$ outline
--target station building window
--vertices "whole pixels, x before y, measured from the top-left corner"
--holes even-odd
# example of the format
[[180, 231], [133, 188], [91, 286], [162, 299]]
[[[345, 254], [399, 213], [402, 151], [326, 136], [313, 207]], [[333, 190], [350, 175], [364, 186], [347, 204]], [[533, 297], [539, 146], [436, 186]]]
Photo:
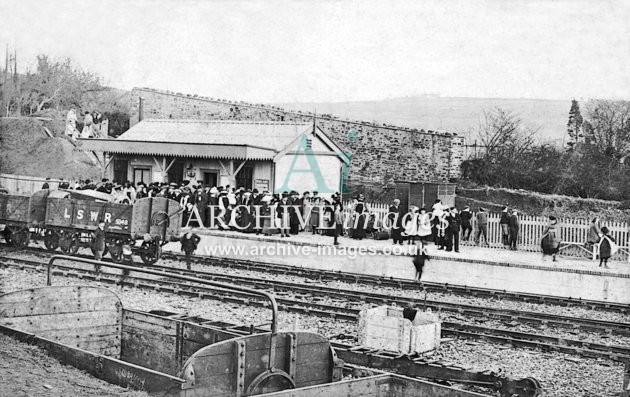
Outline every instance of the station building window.
[[136, 183], [143, 182], [148, 185], [151, 181], [151, 168], [134, 168], [134, 176], [133, 181], [134, 185], [138, 185]]
[[236, 176], [236, 183], [237, 187], [242, 187], [246, 189], [252, 189], [253, 181], [253, 167], [249, 166], [243, 166]]
[[113, 182], [123, 184], [128, 180], [128, 167], [129, 163], [128, 160], [119, 160], [115, 159], [113, 162]]

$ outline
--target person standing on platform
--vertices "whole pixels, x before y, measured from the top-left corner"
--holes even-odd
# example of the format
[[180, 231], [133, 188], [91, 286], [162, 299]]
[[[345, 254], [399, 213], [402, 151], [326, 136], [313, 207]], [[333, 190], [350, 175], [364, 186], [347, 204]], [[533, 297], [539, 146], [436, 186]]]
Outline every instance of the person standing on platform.
[[200, 241], [200, 236], [189, 231], [183, 235], [180, 239], [181, 247], [181, 251], [185, 252], [185, 258], [188, 271], [191, 270], [191, 256], [196, 250]]
[[45, 180], [44, 184], [43, 184], [41, 189], [43, 190], [50, 189], [49, 183], [50, 179], [48, 176]]
[[366, 237], [366, 232], [367, 214], [369, 210], [365, 201], [363, 194], [359, 194], [355, 203], [354, 202], [353, 211], [354, 215], [352, 228], [354, 229], [351, 238], [361, 240]]
[[418, 235], [423, 247], [432, 239], [431, 217], [427, 212], [425, 208], [421, 208], [420, 210], [418, 222], [418, 231], [417, 235]]
[[97, 229], [92, 233], [92, 247], [94, 254], [94, 259], [101, 262], [103, 254], [105, 250], [105, 232], [104, 230], [105, 226], [105, 222], [101, 221], [98, 225]]
[[518, 217], [517, 210], [513, 210], [511, 215], [509, 219], [509, 241], [511, 250], [517, 250], [517, 244], [519, 229], [519, 221]]
[[480, 246], [481, 240], [481, 235], [483, 235], [486, 245], [488, 245], [487, 233], [487, 229], [488, 215], [484, 208], [480, 207], [478, 212], [476, 216], [477, 224], [477, 232], [475, 238], [475, 244]]
[[447, 238], [447, 244], [446, 251], [450, 252], [454, 250], [454, 252], [459, 253], [459, 242], [460, 238], [461, 218], [458, 212], [456, 207], [451, 207], [449, 215], [447, 218], [448, 224], [448, 231], [449, 235]]
[[335, 203], [333, 212], [334, 230], [334, 240], [333, 244], [339, 246], [338, 237], [343, 234], [343, 214], [340, 203]]
[[302, 204], [301, 200], [297, 191], [291, 191], [289, 201], [289, 218], [290, 234], [295, 235], [299, 234], [300, 227], [300, 223], [299, 219], [298, 214], [301, 208]]
[[310, 228], [313, 235], [317, 234], [320, 226], [320, 216], [322, 209], [321, 197], [315, 195], [312, 199], [312, 204], [309, 221]]
[[560, 232], [557, 227], [557, 221], [554, 216], [550, 216], [548, 225], [544, 231], [542, 240], [541, 241], [541, 245], [543, 253], [543, 261], [547, 255], [551, 255], [555, 263], [556, 259], [556, 256], [559, 250], [560, 244]]
[[409, 213], [407, 216], [405, 227], [403, 234], [404, 237], [405, 235], [408, 239], [408, 244], [410, 245], [415, 244], [415, 240], [418, 235], [420, 216], [418, 212], [418, 208], [415, 206], [411, 206]]
[[440, 199], [436, 199], [432, 207], [432, 231], [434, 243], [439, 246], [440, 242], [440, 222], [442, 217], [444, 213], [444, 209], [442, 203]]
[[468, 241], [472, 232], [472, 225], [471, 221], [472, 217], [472, 214], [468, 205], [460, 213], [462, 232], [462, 238], [464, 241]]
[[400, 199], [395, 199], [389, 209], [388, 218], [391, 223], [391, 234], [393, 239], [393, 243], [403, 245], [402, 232], [402, 219], [404, 215], [400, 207]]
[[291, 202], [289, 198], [289, 194], [287, 192], [283, 192], [282, 197], [277, 207], [276, 211], [277, 215], [277, 219], [279, 223], [281, 237], [289, 237], [290, 227], [290, 210]]
[[502, 242], [504, 246], [508, 246], [510, 245], [509, 232], [510, 214], [508, 212], [508, 208], [509, 207], [505, 206], [501, 213], [500, 224], [501, 231], [502, 235]]
[[615, 254], [618, 250], [618, 247], [614, 238], [609, 235], [609, 229], [605, 226], [601, 228], [602, 235], [601, 239], [599, 243], [600, 247], [599, 250], [600, 258], [600, 262], [599, 267], [610, 268], [607, 264], [609, 258]]
[[599, 218], [595, 217], [597, 218], [593, 218], [591, 223], [587, 237], [587, 247], [589, 250], [597, 244], [598, 244], [603, 234], [600, 227]]

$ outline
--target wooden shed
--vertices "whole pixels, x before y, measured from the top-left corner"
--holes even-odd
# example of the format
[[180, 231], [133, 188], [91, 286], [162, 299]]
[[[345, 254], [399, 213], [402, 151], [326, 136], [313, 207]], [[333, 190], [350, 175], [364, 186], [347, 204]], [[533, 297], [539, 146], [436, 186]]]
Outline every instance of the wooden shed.
[[420, 208], [425, 207], [429, 212], [436, 199], [442, 200], [442, 203], [449, 206], [455, 206], [455, 192], [456, 184], [444, 182], [423, 182], [395, 181], [395, 190], [396, 198], [400, 199], [402, 208], [407, 211], [412, 204]]

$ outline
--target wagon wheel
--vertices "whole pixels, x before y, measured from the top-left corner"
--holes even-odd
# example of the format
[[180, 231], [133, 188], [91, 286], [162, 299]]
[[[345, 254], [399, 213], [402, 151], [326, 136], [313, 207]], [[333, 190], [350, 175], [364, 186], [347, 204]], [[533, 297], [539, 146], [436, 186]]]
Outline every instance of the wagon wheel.
[[149, 242], [143, 242], [142, 246], [142, 250], [140, 256], [143, 262], [148, 265], [152, 265], [156, 263], [160, 259], [162, 252], [162, 248], [157, 244]]
[[27, 230], [29, 229], [24, 229], [17, 232], [13, 232], [11, 238], [12, 245], [18, 248], [23, 248], [27, 247], [30, 240], [31, 235], [30, 231]]
[[80, 246], [78, 237], [75, 235], [74, 237], [73, 235], [68, 246], [61, 245], [61, 249], [65, 254], [74, 255], [78, 252]]
[[12, 246], [12, 237], [13, 233], [12, 229], [8, 226], [5, 226], [4, 230], [3, 231], [3, 236], [7, 244], [11, 244]]
[[56, 250], [59, 246], [59, 236], [56, 232], [51, 230], [47, 230], [45, 233], [44, 238], [44, 244], [47, 249], [52, 251]]

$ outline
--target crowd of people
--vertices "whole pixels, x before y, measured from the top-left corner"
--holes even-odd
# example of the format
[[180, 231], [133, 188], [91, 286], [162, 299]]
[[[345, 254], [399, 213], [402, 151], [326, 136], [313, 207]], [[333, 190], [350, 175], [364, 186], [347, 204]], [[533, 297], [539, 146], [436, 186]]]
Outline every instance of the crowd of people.
[[[350, 238], [360, 240], [370, 237], [376, 239], [392, 239], [394, 244], [433, 243], [440, 250], [460, 252], [460, 240], [469, 241], [472, 237], [476, 245], [488, 244], [488, 211], [481, 206], [475, 214], [476, 232], [473, 237], [473, 213], [468, 205], [459, 211], [456, 207], [445, 205], [438, 198], [429, 210], [411, 205], [408, 211], [404, 212], [398, 199], [393, 200], [385, 219], [379, 221], [362, 194], [357, 195], [350, 204], [349, 217], [344, 216], [344, 209], [339, 192], [328, 197], [320, 196], [317, 191], [299, 193], [295, 191], [274, 194], [270, 192], [223, 186], [205, 186], [199, 181], [196, 185], [187, 180], [180, 183], [150, 183], [138, 182], [135, 186], [129, 180], [123, 184], [114, 183], [105, 178], [99, 183], [89, 180], [78, 181], [72, 187], [68, 181], [61, 181], [59, 189], [93, 190], [112, 195], [115, 203], [130, 204], [143, 197], [164, 197], [177, 201], [183, 213], [182, 226], [206, 227], [212, 225], [221, 229], [268, 235], [279, 235], [284, 238], [304, 232], [331, 236], [335, 245], [339, 245], [339, 237], [346, 234]], [[608, 228], [600, 225], [599, 218], [594, 218], [591, 223], [585, 248], [590, 250], [597, 248], [601, 267], [607, 267], [607, 260], [619, 249]], [[519, 233], [519, 223], [518, 210], [505, 207], [501, 210], [500, 225], [502, 241], [506, 248], [516, 251]], [[542, 235], [541, 245], [543, 257], [551, 256], [555, 262], [561, 244], [561, 239], [557, 219], [551, 215]], [[42, 188], [49, 188], [47, 181]]]
[[67, 112], [65, 134], [75, 142], [78, 138], [101, 138], [107, 136], [107, 132], [101, 132], [101, 125], [103, 121], [103, 115], [97, 111], [86, 111], [83, 115], [83, 127], [80, 132], [77, 128], [77, 122], [78, 120], [76, 110], [73, 108]]

